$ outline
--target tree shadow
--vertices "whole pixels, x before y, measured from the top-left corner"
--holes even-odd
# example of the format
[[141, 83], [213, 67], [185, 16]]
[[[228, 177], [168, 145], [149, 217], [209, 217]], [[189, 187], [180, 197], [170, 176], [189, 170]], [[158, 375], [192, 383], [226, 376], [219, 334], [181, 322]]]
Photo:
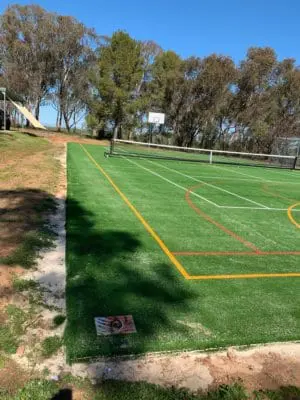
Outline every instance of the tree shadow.
[[0, 190], [0, 228], [1, 232], [0, 239], [0, 261], [5, 264], [22, 266], [26, 268], [32, 266], [37, 256], [37, 252], [50, 246], [55, 236], [53, 230], [47, 223], [49, 213], [54, 211], [56, 207], [56, 199], [50, 194], [44, 191], [37, 189], [18, 189], [14, 190]]
[[29, 131], [25, 131], [21, 129], [18, 131], [24, 135], [26, 135], [32, 137], [38, 137], [40, 136], [36, 133], [32, 132], [32, 130], [36, 129], [34, 128], [29, 128], [31, 129], [30, 133]]
[[[189, 310], [189, 303], [197, 295], [171, 264], [164, 261], [164, 256], [159, 249], [148, 248], [128, 227], [112, 229], [114, 215], [106, 216], [107, 226], [101, 222], [101, 213], [96, 215], [76, 200], [69, 198], [67, 202], [67, 233], [66, 256], [67, 279], [66, 290], [67, 323], [65, 339], [68, 361], [86, 360], [100, 356], [137, 354], [153, 351], [176, 350], [189, 347], [190, 328], [176, 322], [178, 315], [184, 316]], [[6, 257], [7, 263], [30, 266], [40, 250], [49, 246], [48, 237], [42, 235], [51, 228], [45, 226], [43, 214], [52, 211], [58, 201], [48, 193], [37, 189], [20, 189], [1, 191], [1, 198], [6, 200], [1, 212], [1, 221], [5, 226], [9, 226], [8, 231], [1, 238], [3, 246], [21, 245], [12, 258]], [[94, 317], [132, 315], [137, 332], [125, 335], [97, 336]], [[64, 277], [56, 271], [43, 274], [39, 281], [47, 283], [57, 283], [47, 298], [53, 297], [53, 303], [57, 302], [57, 288]], [[29, 232], [37, 232], [37, 239], [27, 240]]]
[[[104, 226], [100, 228], [95, 226], [96, 216], [73, 199], [68, 199], [67, 206], [67, 286], [66, 290], [67, 304], [67, 326], [65, 334], [65, 341], [67, 349], [68, 361], [72, 361], [100, 356], [135, 354], [156, 351], [173, 350], [178, 349], [178, 341], [188, 339], [188, 328], [176, 322], [172, 315], [188, 312], [189, 307], [189, 301], [195, 296], [184, 280], [171, 265], [164, 262], [156, 262], [164, 256], [154, 254], [152, 262], [152, 254], [135, 235], [128, 231], [114, 230], [109, 229]], [[94, 317], [133, 315], [137, 332], [132, 334], [125, 335], [97, 336], [95, 326]]]

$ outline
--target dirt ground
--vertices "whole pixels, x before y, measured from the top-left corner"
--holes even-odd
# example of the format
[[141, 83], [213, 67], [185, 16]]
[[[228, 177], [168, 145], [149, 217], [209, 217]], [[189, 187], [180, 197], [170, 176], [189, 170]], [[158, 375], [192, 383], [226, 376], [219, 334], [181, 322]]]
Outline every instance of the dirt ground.
[[148, 355], [135, 360], [98, 362], [90, 365], [88, 371], [90, 377], [97, 380], [102, 379], [118, 379], [132, 381], [145, 381], [165, 386], [185, 387], [193, 391], [205, 391], [223, 384], [230, 384], [241, 380], [248, 391], [264, 389], [277, 389], [282, 386], [293, 385], [300, 386], [300, 344], [292, 343], [289, 344], [276, 344], [257, 347], [246, 350], [237, 350], [233, 348], [221, 352], [205, 353], [190, 352], [173, 355]]
[[104, 146], [108, 146], [110, 141], [106, 140], [100, 140], [92, 138], [88, 138], [83, 136], [82, 137], [80, 136], [63, 133], [58, 133], [54, 131], [47, 131], [35, 129], [25, 128], [21, 129], [19, 129], [19, 131], [24, 132], [41, 137], [45, 137], [46, 138], [53, 143], [67, 143], [71, 142], [75, 143], [90, 144]]
[[[240, 350], [232, 348], [224, 351], [205, 353], [196, 352], [172, 354], [150, 354], [134, 359], [118, 359], [100, 360], [88, 363], [78, 363], [71, 366], [66, 364], [64, 350], [62, 349], [50, 359], [34, 361], [31, 356], [32, 352], [30, 348], [33, 336], [40, 339], [55, 334], [63, 334], [64, 325], [54, 332], [49, 323], [57, 311], [51, 311], [47, 308], [41, 308], [39, 317], [41, 323], [28, 329], [17, 352], [0, 372], [0, 385], [11, 376], [11, 384], [18, 387], [28, 379], [29, 371], [31, 376], [42, 371], [47, 368], [50, 375], [59, 377], [64, 373], [71, 373], [75, 376], [89, 378], [95, 383], [104, 379], [118, 379], [130, 381], [145, 381], [165, 386], [185, 387], [193, 391], [206, 390], [222, 384], [227, 384], [241, 380], [249, 391], [255, 389], [276, 389], [282, 386], [291, 385], [300, 386], [300, 343], [290, 343], [272, 344]], [[15, 274], [24, 276], [39, 281], [42, 285], [46, 302], [54, 304], [57, 310], [65, 311], [64, 287], [65, 283], [65, 209], [66, 187], [65, 160], [65, 148], [62, 144], [71, 141], [90, 143], [99, 142], [91, 139], [67, 138], [65, 136], [51, 133], [48, 138], [56, 147], [59, 154], [58, 159], [61, 166], [60, 183], [57, 187], [56, 195], [60, 201], [60, 205], [52, 217], [58, 235], [55, 248], [42, 253], [36, 269], [25, 273], [22, 268], [2, 265], [0, 269], [0, 323], [5, 319], [5, 313], [1, 313], [4, 307], [10, 303], [20, 304], [20, 294], [14, 292], [12, 285]], [[22, 184], [31, 187], [31, 179]]]

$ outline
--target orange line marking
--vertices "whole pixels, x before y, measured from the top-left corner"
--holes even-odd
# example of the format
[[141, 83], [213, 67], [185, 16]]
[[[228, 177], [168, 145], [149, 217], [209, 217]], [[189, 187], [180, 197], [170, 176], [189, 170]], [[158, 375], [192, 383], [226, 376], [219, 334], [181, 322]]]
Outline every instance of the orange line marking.
[[260, 251], [259, 253], [255, 252], [239, 251], [181, 251], [177, 252], [173, 252], [171, 253], [177, 256], [228, 256], [232, 255], [243, 256], [258, 256], [279, 255], [300, 255], [300, 251]]
[[194, 211], [206, 220], [217, 227], [224, 232], [245, 245], [246, 247], [250, 248], [256, 252], [256, 253], [260, 253], [261, 251], [255, 245], [248, 241], [244, 239], [221, 224], [213, 219], [194, 204], [190, 197], [190, 193], [196, 188], [201, 186], [204, 184], [198, 184], [189, 188], [185, 194], [185, 198], [190, 207], [194, 209]]
[[265, 183], [263, 184], [262, 185], [262, 191], [276, 198], [278, 198], [290, 201], [291, 202], [295, 202], [298, 200], [291, 199], [287, 197], [277, 193], [275, 193], [271, 191], [270, 192], [269, 186]]

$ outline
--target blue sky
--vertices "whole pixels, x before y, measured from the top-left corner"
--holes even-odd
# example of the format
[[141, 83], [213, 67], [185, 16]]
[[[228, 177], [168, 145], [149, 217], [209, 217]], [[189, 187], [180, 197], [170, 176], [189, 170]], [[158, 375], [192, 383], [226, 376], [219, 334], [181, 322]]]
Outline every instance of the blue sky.
[[[300, 0], [194, 0], [187, 1], [179, 0], [155, 0], [151, 1], [131, 0], [46, 0], [28, 1], [22, 0], [16, 1], [0, 0], [0, 12], [3, 12], [7, 5], [15, 3], [24, 4], [36, 3], [51, 11], [74, 16], [87, 25], [96, 29], [97, 33], [108, 35], [118, 29], [124, 29], [133, 37], [140, 40], [150, 39], [155, 41], [165, 49], [172, 49], [183, 57], [187, 57], [191, 55], [204, 56], [213, 53], [229, 55], [237, 62], [241, 60], [250, 46], [270, 46], [274, 48], [280, 59], [293, 56], [300, 65], [300, 23]], [[41, 119], [44, 123], [54, 122], [56, 114], [48, 109], [43, 109]]]

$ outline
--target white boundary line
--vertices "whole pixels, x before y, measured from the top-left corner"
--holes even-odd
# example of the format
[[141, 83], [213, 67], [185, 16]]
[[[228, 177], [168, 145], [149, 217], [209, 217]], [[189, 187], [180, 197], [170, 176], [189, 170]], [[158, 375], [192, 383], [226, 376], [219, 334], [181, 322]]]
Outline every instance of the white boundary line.
[[[233, 180], [238, 181], [257, 182], [261, 182], [257, 179], [259, 178], [250, 179], [245, 177], [246, 178], [232, 177], [234, 176], [228, 177], [230, 176], [224, 177], [222, 175], [222, 180]], [[216, 175], [190, 175], [195, 178], [220, 179], [220, 176]], [[273, 181], [268, 181], [268, 183], [281, 184], [285, 184], [300, 185], [300, 182], [282, 181], [275, 181], [271, 180]], [[225, 170], [226, 172], [229, 170]]]
[[212, 164], [211, 167], [215, 168], [235, 174], [237, 174], [249, 177], [253, 179], [264, 182], [273, 183], [289, 184], [300, 185], [300, 182], [274, 181], [276, 180], [262, 178], [257, 176], [253, 175], [238, 171], [235, 169], [229, 169], [226, 166], [222, 167]]
[[[242, 178], [236, 177], [238, 178], [234, 177], [230, 176], [232, 177], [222, 177], [222, 180], [230, 180], [235, 181], [233, 180], [240, 181], [257, 182], [257, 180], [255, 179]], [[220, 179], [220, 175], [189, 175], [194, 178], [215, 179]]]
[[221, 167], [215, 165], [212, 165], [213, 169], [214, 168], [220, 169], [224, 171], [224, 170], [232, 173], [241, 175], [249, 177], [253, 179], [253, 178], [259, 181], [268, 182], [273, 182], [273, 181], [259, 177], [255, 176], [249, 174], [234, 170], [229, 169], [229, 170], [225, 167], [227, 166], [223, 167], [225, 168]]
[[[213, 167], [216, 168], [230, 172], [246, 176], [253, 178], [256, 180], [273, 183], [285, 183], [289, 184], [300, 185], [300, 181], [298, 182], [287, 182], [289, 181], [284, 182], [266, 179], [252, 175], [240, 172], [241, 171], [233, 171], [226, 169], [226, 165], [225, 165], [221, 167], [213, 163], [211, 164], [205, 164], [209, 167]], [[115, 141], [123, 143], [146, 144], [143, 142], [136, 142], [124, 140], [120, 140], [118, 139]], [[270, 169], [267, 171], [270, 171], [286, 176], [285, 172], [276, 170], [274, 169]], [[160, 145], [150, 144], [150, 145], [158, 147], [163, 147], [166, 145]], [[276, 157], [293, 158], [293, 156], [279, 156], [279, 155]], [[289, 173], [293, 172], [294, 177], [297, 172], [293, 170], [289, 170]], [[126, 151], [125, 150], [119, 149], [119, 151], [124, 153], [124, 157], [126, 153]], [[242, 163], [240, 167], [245, 167]], [[239, 165], [235, 165], [235, 167], [239, 168]], [[182, 147], [177, 147], [178, 149], [182, 149]], [[214, 150], [214, 152], [219, 152], [216, 150]], [[189, 148], [190, 151], [193, 148]], [[227, 179], [231, 179], [228, 176]], [[208, 152], [212, 150], [207, 150]], [[260, 154], [258, 155], [262, 155], [264, 154]], [[224, 151], [219, 151], [222, 152]], [[231, 152], [234, 153], [236, 152]], [[249, 153], [244, 153], [247, 154]]]
[[291, 174], [292, 176], [296, 176], [298, 173], [298, 177], [300, 176], [299, 172], [295, 170], [291, 169], [293, 170], [285, 170], [285, 171], [273, 168], [274, 169], [270, 168], [269, 167], [268, 172], [271, 172], [271, 174], [279, 175], [283, 176], [287, 176], [287, 174]]
[[[252, 207], [234, 206], [219, 206], [219, 208], [230, 209], [243, 209], [256, 210], [273, 211], [288, 211], [288, 208], [272, 208], [272, 207], [265, 209], [266, 208], [256, 207]], [[300, 209], [294, 209], [293, 212], [300, 212]]]
[[[185, 192], [188, 191], [188, 188], [186, 188], [180, 185], [153, 171], [139, 164], [132, 160], [125, 157], [126, 156], [121, 156], [124, 158], [129, 162], [139, 167], [140, 168], [145, 170], [153, 175], [154, 175], [167, 182], [185, 191]], [[191, 194], [213, 205], [218, 208], [222, 207], [221, 206], [206, 198], [197, 194], [198, 193], [191, 192]]]
[[269, 209], [271, 207], [269, 207], [257, 202], [229, 191], [227, 190], [201, 180], [180, 172], [174, 169], [168, 167], [159, 163], [153, 161], [147, 160], [148, 162], [166, 169], [172, 172], [174, 172], [180, 175], [188, 178], [218, 190], [226, 193], [233, 196], [259, 206], [265, 209]]
[[[256, 207], [230, 206], [225, 206], [219, 205], [212, 201], [204, 197], [199, 195], [191, 190], [191, 194], [209, 203], [218, 208], [225, 209], [240, 209], [253, 210], [274, 211], [287, 211], [287, 209], [285, 208], [269, 208]], [[137, 166], [142, 169], [143, 169], [152, 174], [180, 189], [184, 190], [186, 192], [188, 189], [180, 185], [179, 185], [165, 177], [139, 164], [132, 160], [127, 158], [124, 156], [121, 157], [125, 159], [125, 160], [132, 164]], [[300, 212], [300, 210], [294, 209], [293, 212]]]

